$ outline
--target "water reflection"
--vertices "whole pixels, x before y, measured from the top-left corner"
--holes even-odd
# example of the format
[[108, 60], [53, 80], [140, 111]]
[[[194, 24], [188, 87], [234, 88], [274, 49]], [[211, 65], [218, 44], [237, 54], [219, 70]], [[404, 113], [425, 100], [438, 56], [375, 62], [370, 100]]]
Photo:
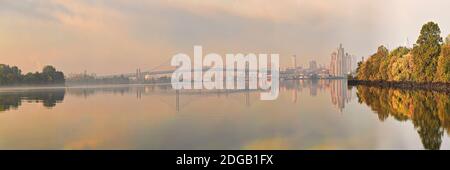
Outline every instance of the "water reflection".
[[[245, 99], [245, 105], [250, 106], [252, 102], [250, 98], [250, 94], [259, 90], [241, 89], [243, 90], [173, 90], [170, 84], [161, 84], [157, 85], [122, 85], [76, 87], [39, 90], [35, 90], [31, 89], [22, 91], [0, 92], [0, 111], [4, 111], [17, 108], [21, 105], [22, 101], [30, 102], [43, 103], [43, 106], [50, 108], [63, 101], [66, 92], [70, 95], [86, 98], [99, 94], [114, 94], [123, 95], [133, 93], [135, 93], [137, 99], [139, 99], [143, 96], [153, 95], [157, 94], [162, 95], [174, 96], [174, 110], [180, 111], [180, 99], [184, 96], [217, 96], [218, 98], [223, 95], [227, 96], [233, 94], [242, 94]], [[280, 90], [285, 91], [290, 91], [292, 98], [292, 102], [296, 103], [299, 97], [297, 93], [303, 91], [304, 89], [309, 90], [309, 96], [313, 97], [317, 95], [318, 91], [329, 91], [331, 98], [331, 103], [341, 111], [345, 108], [345, 103], [351, 102], [351, 89], [347, 89], [347, 82], [339, 80], [290, 80], [280, 82]]]
[[429, 149], [439, 149], [441, 145], [445, 130], [449, 135], [450, 131], [450, 98], [449, 94], [427, 91], [416, 91], [392, 89], [358, 86], [357, 89], [358, 102], [367, 104], [378, 116], [380, 121], [384, 121], [391, 116], [399, 121], [406, 121], [410, 120], [412, 122], [420, 137], [424, 148]]
[[[175, 105], [174, 106], [174, 110], [180, 111], [180, 100], [182, 100], [184, 96], [217, 96], [218, 99], [222, 96], [236, 95], [240, 95], [245, 98], [244, 105], [250, 106], [252, 102], [250, 95], [260, 90], [241, 89], [231, 90], [226, 89], [220, 90], [173, 90], [171, 84], [159, 84], [157, 85], [143, 85], [121, 86], [110, 86], [106, 87], [102, 86], [94, 87], [68, 88], [67, 91], [68, 95], [81, 96], [86, 98], [96, 94], [105, 94], [105, 93], [122, 95], [132, 93], [134, 93], [137, 99], [143, 98], [141, 96], [162, 95], [173, 96]], [[341, 111], [345, 108], [345, 103], [351, 102], [352, 93], [352, 89], [347, 88], [347, 82], [342, 80], [328, 80], [314, 79], [312, 80], [307, 79], [303, 80], [296, 80], [280, 81], [280, 90], [286, 92], [290, 92], [292, 96], [292, 102], [296, 103], [299, 98], [298, 93], [304, 90], [309, 90], [309, 97], [313, 97], [317, 95], [318, 91], [326, 91], [330, 94], [331, 98], [330, 100], [333, 105]]]
[[63, 89], [52, 89], [50, 90], [32, 90], [22, 91], [4, 92], [0, 93], [0, 112], [6, 111], [12, 109], [16, 109], [22, 105], [22, 102], [29, 102], [42, 103], [44, 107], [50, 108], [56, 106], [56, 104], [61, 102], [64, 100], [65, 90]]
[[[399, 90], [367, 87], [348, 88], [346, 80], [292, 80], [280, 82], [280, 97], [274, 101], [259, 101], [260, 90], [173, 90], [170, 84], [150, 85], [119, 85], [16, 90], [0, 91], [0, 148], [25, 148], [40, 149], [44, 148], [95, 149], [238, 149], [244, 148], [269, 149], [379, 149], [422, 149], [448, 149], [448, 137], [450, 124], [449, 95], [435, 92]], [[359, 100], [352, 100], [355, 95]]]
[[338, 108], [340, 112], [345, 108], [345, 104], [350, 102], [352, 98], [352, 89], [347, 87], [347, 81], [341, 80], [319, 79], [314, 79], [310, 80], [306, 79], [302, 80], [282, 81], [280, 84], [281, 90], [291, 91], [292, 95], [292, 103], [296, 103], [298, 99], [298, 92], [304, 89], [309, 90], [309, 97], [313, 97], [317, 95], [318, 91], [328, 91], [330, 95], [331, 99], [331, 103]]

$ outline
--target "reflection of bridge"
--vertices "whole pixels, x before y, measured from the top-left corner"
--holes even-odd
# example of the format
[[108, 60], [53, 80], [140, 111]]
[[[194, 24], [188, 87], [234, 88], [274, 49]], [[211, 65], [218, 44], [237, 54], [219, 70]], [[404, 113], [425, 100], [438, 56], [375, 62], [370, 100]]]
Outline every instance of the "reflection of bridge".
[[[347, 88], [347, 81], [343, 80], [329, 80], [325, 79], [321, 80], [314, 79], [312, 80], [295, 80], [281, 81], [280, 85], [280, 89], [292, 91], [292, 100], [295, 104], [297, 102], [298, 94], [297, 96], [298, 91], [305, 88], [309, 90], [309, 96], [316, 96], [319, 90], [325, 90], [330, 92], [331, 102], [341, 113], [345, 107], [346, 103], [350, 102], [352, 97], [352, 90]], [[250, 93], [255, 92], [259, 92], [262, 90], [251, 90], [247, 89], [237, 90], [225, 90], [227, 89], [219, 90], [172, 90], [170, 88], [166, 91], [158, 92], [156, 93], [152, 92], [151, 95], [156, 94], [160, 95], [163, 94], [171, 96], [175, 95], [175, 105], [176, 111], [180, 111], [180, 109], [187, 105], [196, 99], [189, 99], [189, 97], [214, 96], [219, 96], [223, 94], [227, 96], [233, 96], [233, 94], [239, 95], [240, 94], [244, 95], [245, 99], [245, 105], [250, 107], [251, 103]], [[182, 99], [182, 95], [183, 96], [188, 99], [184, 99], [185, 103], [179, 104]], [[136, 91], [138, 98], [140, 98], [142, 91]], [[166, 104], [171, 105], [170, 102], [165, 102]]]
[[[227, 89], [207, 90], [173, 90], [171, 84], [137, 85], [127, 85], [110, 85], [88, 86], [75, 86], [63, 88], [37, 89], [29, 91], [20, 92], [4, 92], [0, 93], [0, 107], [6, 108], [19, 106], [22, 100], [42, 101], [46, 107], [53, 107], [56, 103], [61, 102], [64, 98], [64, 94], [69, 94], [86, 98], [97, 93], [120, 94], [118, 95], [131, 94], [135, 94], [137, 99], [141, 99], [144, 96], [149, 96], [156, 95], [157, 99], [179, 111], [192, 102], [197, 101], [198, 98], [208, 96], [221, 96], [230, 97], [230, 101], [241, 104], [245, 103], [247, 107], [251, 106], [253, 96], [264, 91], [260, 90], [238, 89], [231, 90]], [[297, 93], [303, 89], [309, 89], [309, 96], [316, 96], [319, 91], [326, 90], [330, 92], [331, 102], [342, 111], [346, 103], [350, 101], [351, 95], [351, 90], [347, 89], [346, 81], [340, 80], [291, 80], [280, 82], [280, 91], [288, 90], [292, 92], [292, 101], [295, 103], [298, 97]]]
[[[246, 106], [250, 106], [252, 102], [251, 99], [251, 93], [262, 92], [261, 90], [237, 89], [232, 90], [226, 89], [207, 90], [201, 89], [179, 90], [173, 90], [170, 83], [165, 84], [143, 85], [116, 85], [108, 87], [101, 86], [90, 88], [81, 88], [71, 87], [67, 89], [69, 94], [81, 96], [87, 96], [102, 92], [111, 93], [117, 93], [122, 95], [126, 93], [130, 94], [135, 93], [137, 99], [141, 99], [144, 96], [149, 96], [156, 95], [160, 101], [172, 107], [177, 111], [179, 111], [192, 102], [197, 101], [198, 98], [208, 96], [215, 96], [219, 97], [221, 96], [232, 97], [230, 101], [236, 101], [240, 103], [245, 103]], [[345, 80], [318, 80], [315, 79], [311, 80], [296, 80], [280, 81], [280, 91], [291, 91], [292, 97], [292, 102], [296, 103], [300, 96], [296, 94], [303, 89], [309, 90], [309, 96], [316, 96], [319, 91], [329, 91], [331, 99], [331, 103], [341, 111], [344, 109], [346, 103], [350, 102], [352, 95], [351, 90], [347, 88], [347, 84]]]
[[[211, 96], [224, 96], [229, 97], [234, 101], [245, 103], [246, 106], [251, 106], [250, 93], [261, 91], [260, 90], [240, 89], [228, 90], [230, 89], [212, 90], [191, 89], [189, 90], [173, 90], [170, 84], [155, 84], [153, 85], [120, 85], [89, 87], [90, 88], [80, 87], [82, 88], [73, 87], [67, 88], [67, 92], [73, 95], [87, 97], [91, 95], [95, 95], [97, 93], [110, 93], [124, 95], [122, 94], [126, 93], [130, 94], [135, 93], [137, 99], [140, 99], [144, 96], [158, 96], [157, 99], [173, 108], [178, 112], [183, 108], [191, 103], [195, 101], [200, 97]], [[245, 97], [244, 101], [239, 101], [242, 99], [236, 99], [242, 97], [241, 94]]]
[[[149, 95], [158, 95], [175, 96], [175, 103], [174, 107], [170, 101], [174, 99], [169, 99], [169, 101], [165, 100], [161, 97], [158, 99], [164, 103], [165, 103], [170, 106], [176, 108], [174, 109], [178, 112], [183, 108], [188, 105], [199, 97], [212, 96], [217, 96], [224, 95], [228, 97], [234, 97], [234, 95], [238, 95], [243, 94], [245, 98], [245, 104], [247, 107], [250, 106], [250, 93], [258, 91], [259, 90], [251, 90], [247, 89], [237, 90], [229, 90], [226, 89], [222, 90], [172, 90], [156, 92], [148, 93], [143, 92], [145, 91], [140, 90], [136, 90], [136, 96], [139, 100], [142, 96], [142, 94]], [[184, 99], [181, 98], [183, 97]]]

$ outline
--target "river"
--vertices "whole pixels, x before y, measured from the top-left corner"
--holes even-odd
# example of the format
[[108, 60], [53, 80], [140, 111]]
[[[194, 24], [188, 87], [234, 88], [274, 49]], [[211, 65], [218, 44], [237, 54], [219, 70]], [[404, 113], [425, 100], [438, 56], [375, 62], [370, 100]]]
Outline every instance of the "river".
[[203, 91], [181, 90], [172, 90], [170, 85], [115, 85], [48, 88], [0, 88], [0, 149], [450, 149], [450, 94], [425, 91], [415, 91], [358, 86], [349, 88], [345, 80], [291, 80], [280, 82], [280, 94], [277, 100], [263, 101], [259, 99], [260, 92], [244, 90]]

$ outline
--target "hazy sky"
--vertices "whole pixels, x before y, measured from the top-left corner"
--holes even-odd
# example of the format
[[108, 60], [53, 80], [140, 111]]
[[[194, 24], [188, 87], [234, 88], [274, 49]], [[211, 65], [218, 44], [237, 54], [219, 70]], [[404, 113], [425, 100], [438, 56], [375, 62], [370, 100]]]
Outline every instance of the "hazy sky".
[[133, 72], [139, 67], [144, 71], [166, 62], [175, 54], [181, 52], [192, 55], [194, 45], [203, 45], [204, 52], [229, 53], [279, 53], [282, 66], [290, 65], [290, 56], [296, 53], [298, 62], [304, 66], [312, 59], [317, 60], [319, 64], [328, 64], [331, 53], [341, 42], [349, 53], [359, 56], [367, 56], [374, 52], [379, 45], [383, 44], [391, 48], [406, 44], [408, 38], [411, 45], [415, 42], [422, 24], [428, 21], [434, 21], [438, 23], [444, 36], [450, 33], [450, 1], [444, 0], [275, 0], [118, 0], [0, 0], [0, 63], [16, 65], [26, 72], [40, 70], [45, 64], [51, 64], [67, 73], [77, 73], [85, 70], [101, 74]]

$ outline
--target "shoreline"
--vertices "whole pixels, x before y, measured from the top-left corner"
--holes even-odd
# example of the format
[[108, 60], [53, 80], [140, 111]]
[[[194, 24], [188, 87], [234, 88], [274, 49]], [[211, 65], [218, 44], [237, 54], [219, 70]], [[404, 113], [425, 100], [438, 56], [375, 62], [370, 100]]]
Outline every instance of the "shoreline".
[[414, 82], [403, 82], [383, 81], [359, 80], [351, 79], [348, 79], [348, 86], [356, 86], [360, 85], [372, 87], [389, 88], [401, 89], [414, 90], [424, 90], [441, 92], [450, 93], [450, 83], [429, 82], [424, 83]]
[[47, 85], [30, 85], [10, 86], [0, 86], [0, 92], [18, 91], [29, 90], [38, 90], [57, 89], [67, 89], [86, 88], [91, 88], [108, 87], [112, 87], [131, 86], [137, 86], [156, 85], [168, 85], [163, 83], [155, 84], [145, 84], [131, 83], [129, 84], [97, 84], [73, 85], [67, 84]]

